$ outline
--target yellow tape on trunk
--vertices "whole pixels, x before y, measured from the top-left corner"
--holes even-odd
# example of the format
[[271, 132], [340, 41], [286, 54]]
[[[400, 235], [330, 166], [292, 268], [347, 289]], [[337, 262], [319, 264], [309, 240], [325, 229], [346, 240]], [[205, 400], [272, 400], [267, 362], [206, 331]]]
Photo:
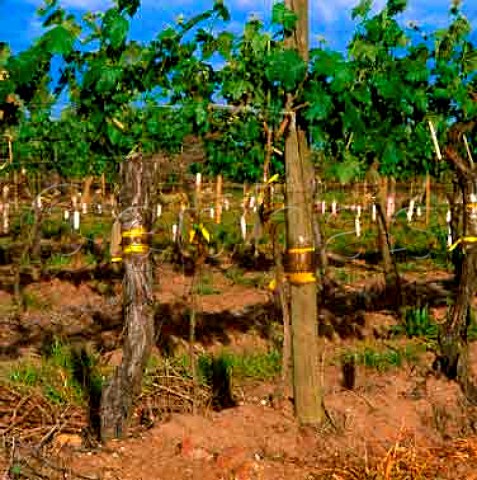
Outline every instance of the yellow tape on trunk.
[[292, 253], [290, 254], [296, 253], [300, 254], [301, 253], [305, 253], [314, 252], [316, 248], [312, 247], [297, 247], [295, 248], [291, 248], [287, 250], [287, 253]]
[[123, 232], [122, 235], [123, 238], [130, 238], [139, 237], [147, 235], [147, 231], [142, 227], [138, 227], [140, 228], [135, 228]]
[[140, 244], [132, 244], [127, 246], [123, 249], [123, 253], [126, 254], [132, 254], [130, 253], [139, 254], [145, 254], [149, 251], [149, 247], [148, 245]]
[[316, 281], [316, 277], [314, 273], [312, 272], [298, 272], [294, 273], [290, 273], [286, 274], [286, 278], [288, 279], [290, 283], [297, 285], [302, 285], [306, 284], [315, 283]]

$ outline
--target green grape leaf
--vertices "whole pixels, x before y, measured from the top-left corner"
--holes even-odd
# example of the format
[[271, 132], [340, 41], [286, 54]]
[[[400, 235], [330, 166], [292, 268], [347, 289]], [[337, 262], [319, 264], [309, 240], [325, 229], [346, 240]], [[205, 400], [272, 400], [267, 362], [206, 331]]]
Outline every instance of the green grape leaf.
[[289, 31], [294, 29], [298, 18], [296, 14], [286, 6], [283, 2], [279, 2], [274, 4], [272, 10], [272, 23], [283, 26], [284, 30]]
[[47, 50], [53, 54], [68, 55], [72, 51], [76, 37], [72, 32], [61, 25], [54, 27], [47, 32], [46, 32], [42, 39]]
[[103, 31], [105, 36], [113, 48], [119, 48], [126, 40], [129, 30], [129, 23], [127, 19], [123, 17], [117, 9], [111, 7], [105, 14], [103, 20]]

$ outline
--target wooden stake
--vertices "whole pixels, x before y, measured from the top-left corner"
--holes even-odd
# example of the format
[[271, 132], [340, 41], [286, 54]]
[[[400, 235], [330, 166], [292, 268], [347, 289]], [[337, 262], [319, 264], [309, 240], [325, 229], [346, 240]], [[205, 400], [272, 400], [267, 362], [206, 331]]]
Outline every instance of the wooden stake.
[[87, 204], [91, 203], [90, 202], [91, 188], [94, 178], [92, 175], [88, 175], [84, 181], [83, 185], [83, 189], [82, 193], [81, 198], [82, 203]]
[[426, 220], [426, 226], [429, 226], [430, 222], [431, 204], [431, 178], [429, 172], [427, 172], [426, 175], [426, 217], [425, 222]]
[[202, 181], [202, 177], [201, 173], [197, 173], [196, 175], [195, 194], [195, 207], [197, 215], [197, 218], [199, 218], [201, 199]]
[[13, 172], [13, 184], [14, 208], [15, 212], [17, 212], [19, 208], [19, 178], [18, 171], [15, 169]]
[[443, 157], [441, 152], [437, 138], [436, 132], [433, 124], [431, 120], [428, 121], [428, 122], [431, 134], [432, 142], [433, 142], [436, 155], [439, 161], [441, 161]]
[[104, 203], [106, 196], [106, 184], [105, 173], [103, 172], [101, 176], [101, 184], [102, 196], [102, 200]]
[[474, 162], [473, 158], [468, 141], [467, 137], [464, 133], [463, 138], [463, 140], [465, 145], [468, 157], [471, 167], [473, 167]]
[[[304, 275], [291, 273], [294, 267], [288, 262], [294, 258], [293, 250], [309, 252], [309, 248], [314, 248], [313, 215], [314, 186], [315, 176], [309, 153], [306, 134], [301, 119], [295, 111], [287, 115], [289, 121], [285, 142], [286, 192], [285, 191], [286, 212], [287, 264], [285, 269], [290, 285], [290, 316], [293, 365], [293, 385], [295, 413], [299, 422], [305, 425], [320, 424], [324, 415], [321, 377], [320, 373], [321, 357], [317, 328], [318, 314], [317, 293], [316, 270], [309, 264]], [[306, 63], [309, 59], [309, 31], [308, 0], [286, 0], [285, 5], [298, 16], [294, 32], [286, 38], [287, 48], [296, 49]], [[287, 100], [287, 110], [293, 110], [293, 101], [290, 95]]]
[[217, 177], [216, 190], [216, 199], [215, 214], [215, 218], [216, 224], [221, 224], [222, 210], [223, 199], [222, 192], [222, 175], [219, 174]]
[[[386, 206], [387, 206], [388, 191], [388, 179], [387, 177], [383, 177], [381, 181], [382, 181], [382, 188], [381, 192], [383, 205]], [[390, 222], [387, 214], [387, 207], [386, 210], [386, 223]]]

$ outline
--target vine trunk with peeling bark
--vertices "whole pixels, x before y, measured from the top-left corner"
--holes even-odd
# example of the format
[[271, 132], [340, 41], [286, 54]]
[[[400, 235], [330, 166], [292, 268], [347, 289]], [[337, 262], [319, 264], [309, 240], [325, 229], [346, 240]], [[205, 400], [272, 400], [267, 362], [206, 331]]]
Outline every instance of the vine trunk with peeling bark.
[[143, 374], [154, 340], [154, 309], [152, 264], [150, 255], [148, 241], [152, 223], [152, 214], [154, 178], [153, 162], [143, 158], [141, 154], [134, 154], [126, 159], [121, 165], [122, 186], [119, 194], [120, 218], [123, 243], [122, 253], [124, 268], [123, 298], [124, 336], [122, 361], [103, 391], [101, 406], [101, 438], [105, 440], [123, 437], [126, 432], [136, 398], [141, 392]]
[[462, 195], [462, 236], [456, 239], [452, 249], [460, 248], [462, 253], [456, 274], [458, 280], [457, 291], [454, 302], [449, 310], [446, 322], [441, 326], [439, 336], [439, 355], [435, 364], [449, 378], [457, 381], [468, 399], [473, 403], [477, 403], [477, 386], [472, 382], [469, 373], [468, 327], [470, 326], [472, 302], [477, 291], [477, 169], [471, 159], [467, 159], [459, 153], [462, 136], [466, 131], [470, 131], [477, 126], [477, 122], [470, 122], [466, 124], [458, 124], [454, 126], [450, 134], [451, 144], [446, 148], [445, 153], [446, 158], [456, 172], [458, 186]]

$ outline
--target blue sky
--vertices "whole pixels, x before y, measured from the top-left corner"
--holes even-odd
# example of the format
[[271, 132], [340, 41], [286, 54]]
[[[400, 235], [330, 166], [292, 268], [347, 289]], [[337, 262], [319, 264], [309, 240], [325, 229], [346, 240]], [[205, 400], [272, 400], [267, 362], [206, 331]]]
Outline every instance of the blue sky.
[[[311, 37], [314, 44], [321, 37], [325, 38], [330, 46], [334, 48], [343, 49], [353, 30], [353, 24], [350, 19], [350, 13], [357, 0], [310, 0], [311, 14]], [[41, 25], [34, 11], [43, 2], [40, 0], [0, 0], [0, 41], [7, 41], [15, 52], [25, 49], [35, 37], [41, 33]], [[142, 6], [132, 25], [132, 37], [139, 40], [148, 40], [180, 14], [188, 16], [198, 13], [211, 5], [213, 0], [142, 0]], [[432, 29], [446, 25], [450, 0], [409, 0], [409, 7], [404, 20], [414, 20], [427, 29]], [[266, 20], [275, 0], [224, 0], [232, 15], [232, 28], [237, 31], [247, 17], [254, 14]], [[111, 5], [111, 0], [59, 0], [63, 6], [78, 13], [89, 10], [102, 10]], [[464, 11], [473, 24], [477, 26], [477, 0], [468, 0], [462, 4]], [[376, 8], [382, 7], [385, 0], [375, 0]], [[473, 37], [477, 39], [475, 31]]]

